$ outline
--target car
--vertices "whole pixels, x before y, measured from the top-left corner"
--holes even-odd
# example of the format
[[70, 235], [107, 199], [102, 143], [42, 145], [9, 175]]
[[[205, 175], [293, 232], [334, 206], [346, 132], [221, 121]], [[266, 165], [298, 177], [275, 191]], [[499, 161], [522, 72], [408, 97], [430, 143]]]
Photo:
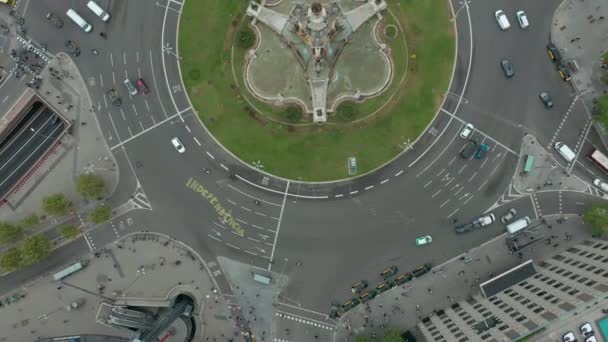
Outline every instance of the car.
[[474, 227], [472, 224], [468, 223], [465, 223], [457, 225], [454, 227], [456, 234], [463, 234], [468, 232], [474, 229]]
[[594, 179], [593, 182], [594, 185], [603, 191], [608, 193], [608, 183], [601, 181], [603, 180], [598, 179]]
[[410, 273], [406, 274], [401, 275], [394, 280], [394, 285], [397, 286], [404, 284], [412, 280], [413, 279], [413, 275]]
[[185, 152], [185, 148], [181, 142], [177, 137], [175, 137], [171, 139], [171, 142], [174, 147], [177, 151], [180, 154]]
[[506, 30], [510, 27], [510, 24], [506, 15], [502, 10], [497, 10], [495, 13], [495, 17], [499, 26], [501, 30], [505, 31]]
[[149, 88], [148, 88], [146, 83], [145, 82], [142, 78], [138, 78], [136, 82], [136, 85], [139, 91], [140, 92], [144, 95], [148, 95], [149, 91]]
[[572, 342], [576, 341], [576, 340], [575, 336], [573, 332], [567, 332], [567, 333], [563, 335], [563, 341], [566, 342]]
[[549, 109], [553, 107], [553, 104], [551, 96], [546, 92], [541, 92], [539, 95], [540, 98], [545, 108]]
[[512, 220], [513, 218], [517, 213], [517, 212], [514, 208], [510, 208], [501, 218], [501, 222], [504, 224], [505, 224]]
[[566, 66], [562, 64], [559, 64], [558, 67], [558, 72], [563, 81], [569, 81], [571, 78], [570, 72]]
[[475, 158], [478, 159], [483, 159], [485, 155], [489, 149], [489, 145], [484, 143], [480, 145], [475, 155]]
[[528, 28], [530, 25], [530, 24], [526, 15], [524, 11], [522, 10], [518, 11], [516, 13], [517, 20], [521, 28], [524, 29]]
[[334, 319], [338, 318], [340, 315], [340, 308], [339, 304], [335, 303], [332, 303], [331, 306], [329, 317], [329, 318]]
[[559, 64], [561, 63], [561, 54], [559, 50], [553, 43], [550, 43], [546, 46], [547, 52], [551, 60], [556, 63]]
[[68, 40], [65, 42], [65, 46], [69, 48], [70, 48], [72, 56], [77, 57], [80, 55], [81, 51], [77, 44], [73, 41], [72, 40]]
[[138, 91], [127, 77], [123, 82], [128, 91], [131, 96], [134, 96], [138, 94]]
[[593, 335], [589, 336], [585, 339], [585, 342], [596, 342], [598, 341], [596, 337]]
[[64, 27], [64, 23], [62, 19], [58, 16], [52, 12], [50, 12], [46, 14], [46, 19], [51, 21], [55, 27], [60, 28]]
[[586, 337], [593, 335], [594, 333], [591, 323], [587, 322], [582, 325], [579, 328], [582, 335]]
[[479, 225], [482, 227], [489, 225], [495, 221], [495, 216], [492, 212], [491, 214], [480, 217], [476, 219], [471, 223], [474, 225]]
[[417, 278], [425, 274], [431, 270], [432, 269], [432, 265], [429, 263], [427, 263], [415, 269], [411, 272], [413, 276]]
[[506, 78], [512, 78], [514, 75], [514, 71], [512, 63], [508, 60], [506, 59], [502, 59], [500, 63]]
[[361, 303], [365, 303], [370, 300], [372, 299], [378, 294], [376, 290], [373, 290], [366, 292], [359, 296], [359, 299]]
[[461, 138], [466, 139], [472, 134], [474, 130], [474, 126], [472, 124], [468, 123], [467, 123], [461, 132], [460, 135]]
[[397, 267], [395, 266], [391, 266], [382, 271], [380, 275], [385, 279], [387, 279], [391, 277], [397, 273], [398, 271]]
[[464, 144], [462, 150], [461, 148], [460, 154], [461, 158], [466, 159], [470, 159], [476, 152], [478, 148], [479, 143], [477, 139], [473, 140], [470, 140], [466, 143]]
[[351, 292], [354, 294], [356, 294], [360, 292], [364, 289], [368, 287], [368, 282], [364, 280], [362, 280], [356, 283], [351, 286]]
[[121, 105], [122, 102], [120, 96], [118, 92], [115, 88], [112, 88], [107, 91], [107, 95], [108, 95], [112, 104], [112, 105], [117, 106], [117, 107]]
[[419, 246], [425, 245], [431, 243], [432, 241], [432, 237], [427, 235], [427, 236], [420, 237], [415, 240], [416, 245]]
[[573, 332], [570, 331], [565, 334], [564, 333], [563, 338], [562, 336], [564, 342], [575, 342], [577, 341], [576, 337]]
[[341, 305], [343, 311], [347, 311], [353, 308], [359, 304], [360, 304], [360, 300], [357, 298], [353, 298]]
[[390, 282], [385, 282], [376, 287], [376, 290], [377, 294], [380, 294], [387, 291], [388, 290], [392, 287], [392, 283]]

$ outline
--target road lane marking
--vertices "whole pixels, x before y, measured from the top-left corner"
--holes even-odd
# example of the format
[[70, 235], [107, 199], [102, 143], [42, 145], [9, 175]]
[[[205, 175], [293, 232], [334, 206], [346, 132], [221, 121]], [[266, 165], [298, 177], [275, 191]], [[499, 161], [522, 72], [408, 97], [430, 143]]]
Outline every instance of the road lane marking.
[[102, 88], [104, 88], [103, 79], [103, 77], [101, 73], [100, 74], [99, 80], [100, 78], [100, 84]]
[[356, 190], [355, 191], [351, 191], [350, 194], [353, 195], [358, 193], [360, 191]]
[[212, 159], [215, 160], [215, 157], [211, 154], [208, 152], [205, 153]]
[[160, 101], [161, 97], [159, 91], [158, 85], [157, 84], [155, 75], [154, 70], [152, 54], [152, 53], [151, 49], [149, 52], [150, 56], [150, 62], [151, 70], [153, 78], [154, 87], [156, 91], [157, 95], [157, 100], [161, 106], [161, 108], [166, 118], [167, 120], [168, 118], [167, 113], [162, 103], [162, 101]]
[[123, 120], [127, 121], [126, 120], [126, 117], [123, 110], [122, 109], [121, 107], [120, 109], [121, 114], [123, 118]]
[[286, 202], [289, 190], [290, 182], [291, 181], [287, 181], [286, 189], [285, 190], [282, 204], [280, 212], [275, 235], [274, 242], [272, 245], [272, 249], [270, 257], [270, 261], [268, 265], [268, 271], [272, 270], [271, 269], [272, 263], [274, 259], [274, 255], [279, 234], [282, 220], [284, 212]]
[[258, 198], [243, 192], [243, 191], [240, 190], [229, 184], [228, 183], [228, 187], [233, 190], [241, 194], [242, 195], [261, 202], [276, 206], [280, 207], [281, 205]]
[[344, 195], [344, 194], [338, 194], [333, 197], [338, 198], [345, 196]]
[[364, 190], [369, 190], [373, 188], [374, 186], [375, 185], [371, 185], [366, 187], [365, 186]]
[[439, 190], [434, 194], [433, 193], [432, 198], [436, 197], [439, 193], [441, 193], [442, 190], [441, 189]]
[[449, 167], [455, 160], [456, 160], [457, 156], [454, 156], [450, 161], [448, 164]]
[[129, 133], [131, 137], [133, 136], [132, 132], [130, 128], [130, 126], [127, 126]]
[[193, 137], [193, 139], [197, 144], [199, 146], [203, 146], [201, 144], [196, 137]]
[[485, 165], [489, 158], [485, 158], [481, 165], [479, 169], [483, 168], [484, 164]]
[[177, 114], [174, 114], [174, 115], [166, 119], [159, 122], [160, 123], [155, 124], [152, 126], [141, 132], [140, 132], [132, 137], [125, 140], [116, 145], [112, 146], [111, 149], [112, 150], [119, 147], [124, 144], [125, 144], [134, 139], [155, 128], [163, 124], [168, 121], [177, 116]]
[[380, 184], [384, 184], [389, 181], [389, 179], [385, 179], [381, 181]]
[[209, 237], [219, 242], [222, 242], [222, 240], [210, 234], [207, 234]]
[[448, 200], [447, 200], [443, 203], [440, 205], [440, 209], [441, 208], [447, 204], [450, 200], [449, 198]]
[[437, 178], [438, 177], [446, 171], [446, 168], [444, 168], [437, 174]]
[[267, 217], [267, 215], [256, 211], [257, 212], [253, 212], [256, 214], [260, 216]]
[[144, 99], [144, 102], [146, 106], [148, 112], [149, 114], [150, 110], [149, 104], [147, 100], [148, 99]]
[[464, 165], [463, 166], [459, 171], [458, 174], [460, 174], [468, 165], [469, 164], [466, 164]]
[[226, 201], [234, 205], [236, 205], [236, 202], [233, 201], [229, 199], [226, 199]]
[[112, 68], [114, 68], [114, 66], [113, 55], [111, 51], [110, 54], [110, 59]]
[[252, 210], [246, 207], [242, 206], [241, 207], [241, 208], [249, 212], [252, 212]]
[[244, 250], [244, 252], [245, 252], [252, 255], [257, 256], [259, 255], [255, 253], [247, 250]]
[[265, 230], [265, 228], [252, 224], [250, 225], [253, 227], [261, 230]]
[[261, 241], [256, 239], [250, 238], [252, 237], [247, 237], [247, 239], [258, 243], [261, 243]]
[[229, 243], [224, 243], [227, 245], [235, 249], [240, 250], [240, 248]]
[[126, 51], [123, 51], [123, 64], [126, 65]]
[[394, 175], [396, 177], [402, 174], [403, 172], [403, 170], [401, 170]]
[[470, 177], [468, 181], [469, 183], [474, 179], [478, 172], [476, 170], [471, 177]]
[[220, 165], [224, 170], [229, 171], [229, 169], [222, 163], [220, 163]]
[[191, 134], [191, 131], [188, 125], [185, 125], [185, 127], [189, 134], [190, 132]]
[[485, 185], [488, 181], [488, 179], [486, 179], [478, 188], [477, 190], [480, 191], [483, 186], [485, 186]]
[[143, 132], [144, 128], [145, 129], [141, 121], [139, 121], [140, 126]]
[[187, 188], [200, 194], [202, 197], [208, 201], [210, 205], [214, 208], [219, 218], [241, 237], [245, 237], [245, 230], [241, 226], [237, 220], [235, 220], [230, 212], [225, 210], [219, 199], [212, 193], [207, 190], [204, 186], [191, 177], [186, 183], [186, 188]]
[[236, 220], [244, 224], [249, 225], [246, 221], [236, 218]]
[[116, 82], [115, 73], [116, 72], [112, 71], [113, 84], [116, 85]]
[[475, 195], [471, 195], [463, 204], [464, 205], [466, 205], [474, 196]]
[[425, 188], [429, 186], [432, 182], [432, 180], [428, 182], [424, 185], [423, 189], [424, 188]]
[[458, 208], [455, 210], [449, 215], [446, 217], [448, 218], [452, 217], [454, 215], [458, 212], [460, 208]]
[[136, 51], [136, 61], [138, 64], [140, 60], [139, 59], [139, 53], [140, 52]]

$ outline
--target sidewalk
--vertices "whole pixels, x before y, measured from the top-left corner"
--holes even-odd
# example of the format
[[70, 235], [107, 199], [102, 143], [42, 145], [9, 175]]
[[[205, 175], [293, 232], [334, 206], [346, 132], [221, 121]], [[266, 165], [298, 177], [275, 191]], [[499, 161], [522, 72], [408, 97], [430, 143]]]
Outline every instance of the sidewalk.
[[[421, 319], [441, 309], [479, 293], [479, 284], [515, 266], [528, 259], [532, 259], [537, 262], [559, 251], [564, 250], [590, 236], [590, 228], [583, 226], [580, 217], [570, 217], [564, 224], [555, 223], [557, 218], [547, 218], [547, 222], [534, 231], [541, 236], [557, 235], [559, 243], [552, 244], [538, 243], [521, 250], [521, 258], [516, 254], [510, 254], [506, 246], [504, 234], [493, 239], [441, 265], [434, 266], [432, 271], [401, 286], [394, 288], [365, 304], [361, 304], [346, 313], [340, 321], [333, 341], [353, 341], [355, 336], [360, 334], [381, 336], [386, 328], [396, 328], [402, 331], [409, 330], [416, 335], [415, 327]], [[572, 233], [570, 241], [565, 239], [565, 232]], [[473, 261], [468, 262], [462, 258]]]
[[[85, 173], [94, 173], [100, 175], [106, 183], [108, 196], [115, 191], [119, 178], [119, 171], [116, 166], [116, 162], [107, 145], [103, 136], [100, 131], [86, 85], [76, 67], [67, 55], [59, 53], [41, 73], [43, 84], [37, 91], [38, 96], [63, 117], [67, 121], [72, 123], [71, 132], [64, 136], [47, 158], [40, 162], [33, 174], [14, 192], [8, 196], [8, 204], [0, 207], [0, 220], [15, 222], [35, 212], [41, 214], [42, 197], [55, 193], [64, 193], [76, 210], [91, 203], [76, 193], [74, 180], [79, 175]], [[56, 69], [60, 76], [51, 75], [50, 68]]]

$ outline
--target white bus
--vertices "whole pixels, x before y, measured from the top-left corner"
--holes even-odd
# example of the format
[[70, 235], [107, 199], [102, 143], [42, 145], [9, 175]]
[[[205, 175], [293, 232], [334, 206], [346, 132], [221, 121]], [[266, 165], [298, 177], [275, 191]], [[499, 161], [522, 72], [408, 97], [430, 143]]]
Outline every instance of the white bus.
[[86, 32], [90, 32], [92, 30], [92, 26], [81, 17], [78, 13], [71, 9], [67, 9], [69, 10], [66, 12], [67, 16]]

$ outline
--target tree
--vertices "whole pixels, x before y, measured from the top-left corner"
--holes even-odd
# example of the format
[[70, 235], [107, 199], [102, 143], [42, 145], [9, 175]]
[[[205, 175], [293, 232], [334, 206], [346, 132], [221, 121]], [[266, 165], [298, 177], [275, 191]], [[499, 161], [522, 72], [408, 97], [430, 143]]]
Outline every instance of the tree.
[[23, 229], [25, 229], [35, 225], [39, 223], [40, 221], [38, 215], [35, 213], [33, 213], [24, 218], [20, 221], [19, 226]]
[[11, 248], [0, 255], [0, 268], [6, 271], [12, 271], [16, 269], [21, 265], [22, 261], [21, 251], [17, 248]]
[[337, 115], [341, 120], [346, 122], [351, 121], [352, 121], [355, 116], [356, 112], [356, 108], [352, 102], [345, 102], [347, 103], [343, 103], [338, 107], [337, 111]]
[[90, 211], [88, 216], [88, 220], [90, 223], [97, 224], [110, 220], [112, 208], [107, 205], [103, 204]]
[[100, 197], [104, 193], [105, 189], [105, 183], [102, 177], [94, 174], [82, 174], [77, 178], [76, 185], [76, 189], [83, 197], [91, 199]]
[[62, 216], [67, 214], [68, 210], [72, 203], [66, 198], [64, 194], [60, 193], [57, 193], [52, 195], [43, 197], [43, 210], [47, 215], [56, 216]]
[[252, 48], [255, 42], [255, 33], [248, 27], [244, 27], [238, 31], [237, 34], [237, 44], [240, 48], [245, 49], [247, 49]]
[[372, 337], [365, 335], [360, 335], [355, 337], [355, 342], [375, 342], [375, 338], [374, 340]]
[[608, 95], [603, 95], [598, 98], [597, 107], [599, 117], [599, 121], [606, 127], [608, 128]]
[[287, 120], [291, 123], [296, 123], [300, 121], [302, 117], [302, 113], [299, 107], [295, 106], [289, 106], [285, 111], [285, 116]]
[[0, 244], [13, 243], [17, 241], [22, 238], [23, 234], [23, 230], [21, 227], [13, 225], [9, 223], [4, 222], [0, 222]]
[[608, 204], [595, 204], [586, 209], [584, 215], [584, 221], [592, 226], [592, 231], [593, 235], [602, 235], [608, 232]]
[[76, 237], [80, 235], [80, 231], [77, 226], [71, 225], [67, 225], [60, 227], [58, 230], [61, 236], [65, 238], [66, 239], [71, 239]]
[[21, 247], [22, 263], [24, 265], [29, 265], [33, 264], [37, 262], [49, 254], [51, 250], [52, 244], [46, 237], [41, 234], [37, 235], [31, 236], [26, 239], [23, 243]]
[[382, 341], [383, 342], [403, 342], [404, 340], [401, 336], [399, 330], [395, 329], [387, 329], [384, 334]]

